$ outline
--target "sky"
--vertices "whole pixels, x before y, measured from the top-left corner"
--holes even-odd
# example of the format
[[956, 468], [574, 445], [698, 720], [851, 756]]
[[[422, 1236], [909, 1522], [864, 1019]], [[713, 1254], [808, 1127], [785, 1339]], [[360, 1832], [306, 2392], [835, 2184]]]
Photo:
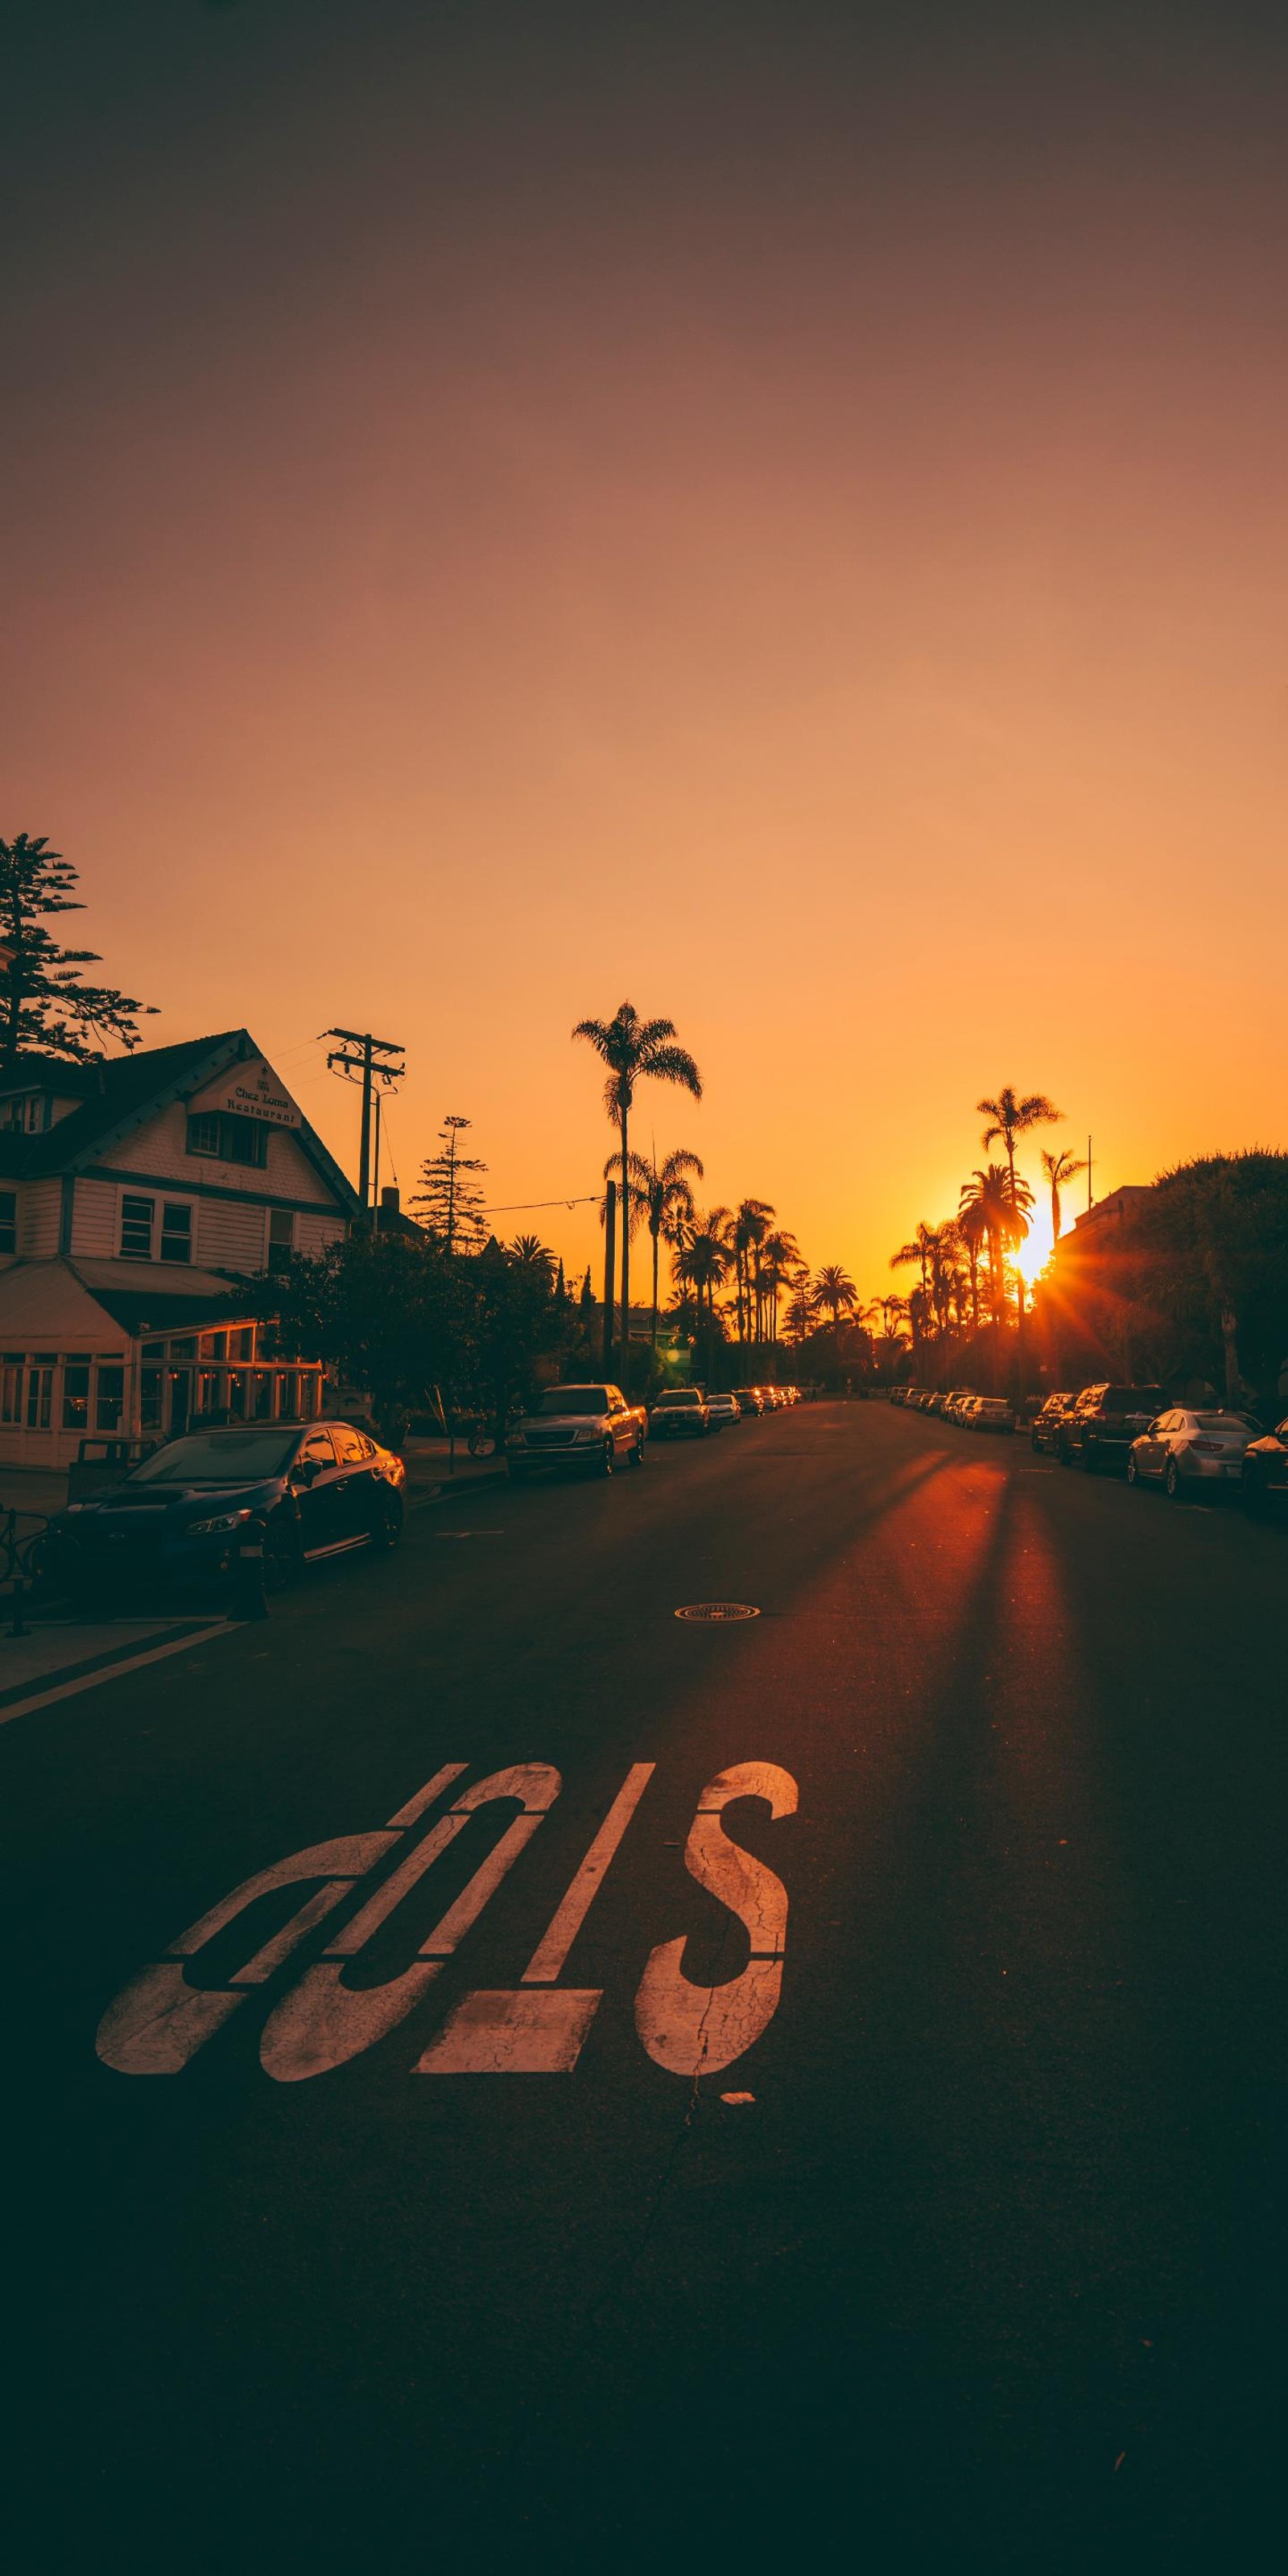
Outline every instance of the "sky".
[[1094, 1151], [1097, 1192], [1205, 1152], [1284, 1143], [1287, 769], [1288, 21], [1250, 5], [1072, 7], [560, 4], [560, 0], [6, 0], [1, 13], [0, 293], [7, 370], [0, 424], [0, 832], [43, 832], [82, 869], [86, 933], [111, 980], [161, 1007], [149, 1043], [247, 1024], [340, 1159], [356, 1168], [356, 1094], [327, 1072], [319, 1033], [335, 1023], [403, 1041], [408, 1067], [386, 1133], [405, 1200], [445, 1113], [469, 1115], [501, 1233], [538, 1230], [576, 1272], [599, 1248], [592, 1193], [608, 1150], [600, 1069], [570, 1028], [622, 1001], [671, 1018], [702, 1069], [705, 1098], [642, 1089], [634, 1137], [702, 1155], [707, 1203], [766, 1198], [815, 1266], [838, 1260], [873, 1295], [917, 1220], [946, 1216], [981, 1153], [975, 1102], [1004, 1083], [1049, 1093], [1067, 1116], [1045, 1141]]

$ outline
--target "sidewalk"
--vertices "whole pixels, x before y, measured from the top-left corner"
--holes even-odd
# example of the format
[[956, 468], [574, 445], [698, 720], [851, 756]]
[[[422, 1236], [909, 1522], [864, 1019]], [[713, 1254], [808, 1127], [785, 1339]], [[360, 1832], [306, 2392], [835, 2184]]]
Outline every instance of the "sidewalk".
[[448, 1499], [453, 1493], [474, 1491], [508, 1479], [504, 1456], [498, 1453], [482, 1459], [471, 1458], [464, 1439], [457, 1440], [453, 1473], [447, 1439], [413, 1436], [404, 1443], [402, 1454], [406, 1465], [408, 1502], [417, 1505], [437, 1498]]

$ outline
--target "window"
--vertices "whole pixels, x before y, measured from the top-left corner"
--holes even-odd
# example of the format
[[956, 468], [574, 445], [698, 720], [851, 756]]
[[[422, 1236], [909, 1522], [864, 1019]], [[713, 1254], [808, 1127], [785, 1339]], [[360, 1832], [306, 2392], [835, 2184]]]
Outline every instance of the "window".
[[16, 1222], [17, 1210], [16, 1193], [12, 1191], [0, 1191], [0, 1253], [16, 1253]]
[[270, 1208], [268, 1222], [268, 1267], [271, 1272], [286, 1268], [293, 1250], [295, 1222], [294, 1214], [290, 1209]]
[[6, 1354], [0, 1369], [0, 1424], [20, 1424], [22, 1417], [23, 1365], [15, 1356]]
[[341, 1467], [355, 1467], [363, 1464], [364, 1452], [360, 1435], [345, 1425], [336, 1429], [332, 1435], [335, 1442], [338, 1459]]
[[90, 1371], [88, 1362], [69, 1360], [64, 1367], [62, 1419], [63, 1428], [84, 1433], [88, 1430]]
[[336, 1463], [330, 1435], [324, 1431], [314, 1431], [302, 1445], [299, 1454], [301, 1462], [306, 1461], [314, 1462], [328, 1470]]
[[[112, 1364], [100, 1364], [97, 1370], [95, 1426], [98, 1433], [117, 1434], [123, 1429], [125, 1373], [123, 1366]], [[159, 1372], [153, 1371], [153, 1375], [159, 1378]]]
[[170, 1344], [170, 1359], [175, 1362], [194, 1360], [197, 1355], [197, 1339], [195, 1335], [191, 1335], [173, 1339]]
[[152, 1255], [152, 1236], [155, 1202], [152, 1198], [126, 1194], [122, 1197], [120, 1252], [122, 1258], [150, 1260]]
[[230, 1336], [230, 1356], [242, 1361], [250, 1361], [254, 1355], [254, 1326], [238, 1327]]
[[140, 1428], [144, 1433], [163, 1429], [163, 1398], [164, 1370], [159, 1366], [144, 1366], [141, 1371], [140, 1392]]
[[190, 1204], [165, 1202], [163, 1206], [160, 1257], [162, 1261], [187, 1263], [191, 1261], [192, 1245], [192, 1209]]
[[27, 1373], [27, 1393], [26, 1424], [29, 1429], [46, 1430], [51, 1429], [54, 1370], [53, 1362], [39, 1361], [30, 1367]]
[[206, 1111], [190, 1114], [187, 1124], [187, 1146], [190, 1154], [248, 1166], [263, 1168], [266, 1162], [267, 1128], [256, 1121], [235, 1113]]
[[216, 1158], [226, 1162], [263, 1169], [267, 1162], [268, 1127], [266, 1123], [236, 1113], [218, 1112], [200, 1112], [189, 1115], [187, 1123], [187, 1149], [190, 1154]]
[[231, 1421], [243, 1421], [247, 1415], [247, 1371], [234, 1369], [228, 1372], [226, 1387], [226, 1410]]

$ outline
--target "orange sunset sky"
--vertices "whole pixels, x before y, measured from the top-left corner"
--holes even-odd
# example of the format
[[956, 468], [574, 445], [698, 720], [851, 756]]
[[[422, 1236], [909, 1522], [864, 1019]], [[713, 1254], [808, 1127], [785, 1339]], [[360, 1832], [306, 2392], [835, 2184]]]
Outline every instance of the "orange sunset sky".
[[[111, 10], [54, 1], [6, 20], [3, 832], [44, 832], [78, 863], [106, 973], [161, 1007], [149, 1043], [246, 1022], [351, 1171], [357, 1110], [312, 1041], [333, 1020], [405, 1041], [409, 1071], [388, 1130], [405, 1197], [444, 1111], [469, 1114], [495, 1203], [587, 1194], [609, 1149], [597, 1064], [568, 1031], [623, 999], [673, 1018], [704, 1072], [706, 1100], [642, 1092], [634, 1140], [700, 1151], [710, 1200], [770, 1199], [813, 1264], [842, 1260], [868, 1295], [917, 1219], [946, 1215], [980, 1150], [975, 1100], [1006, 1082], [1052, 1094], [1105, 1189], [1202, 1151], [1284, 1142], [1286, 1023], [1288, 47], [1279, 14], [1251, 7], [1018, 10], [339, 5], [339, 0], [123, 0]], [[500, 1221], [541, 1231], [575, 1272], [599, 1246], [592, 1210], [557, 1206]]]

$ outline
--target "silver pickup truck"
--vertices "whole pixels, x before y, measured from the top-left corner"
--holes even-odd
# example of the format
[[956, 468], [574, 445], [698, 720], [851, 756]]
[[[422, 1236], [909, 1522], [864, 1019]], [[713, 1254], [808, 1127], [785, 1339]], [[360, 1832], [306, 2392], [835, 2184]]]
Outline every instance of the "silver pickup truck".
[[545, 1391], [534, 1411], [522, 1417], [508, 1435], [506, 1449], [509, 1478], [520, 1482], [540, 1470], [577, 1466], [608, 1477], [623, 1460], [636, 1468], [644, 1464], [644, 1447], [648, 1434], [648, 1417], [642, 1408], [630, 1406], [621, 1390], [608, 1383], [556, 1386]]

